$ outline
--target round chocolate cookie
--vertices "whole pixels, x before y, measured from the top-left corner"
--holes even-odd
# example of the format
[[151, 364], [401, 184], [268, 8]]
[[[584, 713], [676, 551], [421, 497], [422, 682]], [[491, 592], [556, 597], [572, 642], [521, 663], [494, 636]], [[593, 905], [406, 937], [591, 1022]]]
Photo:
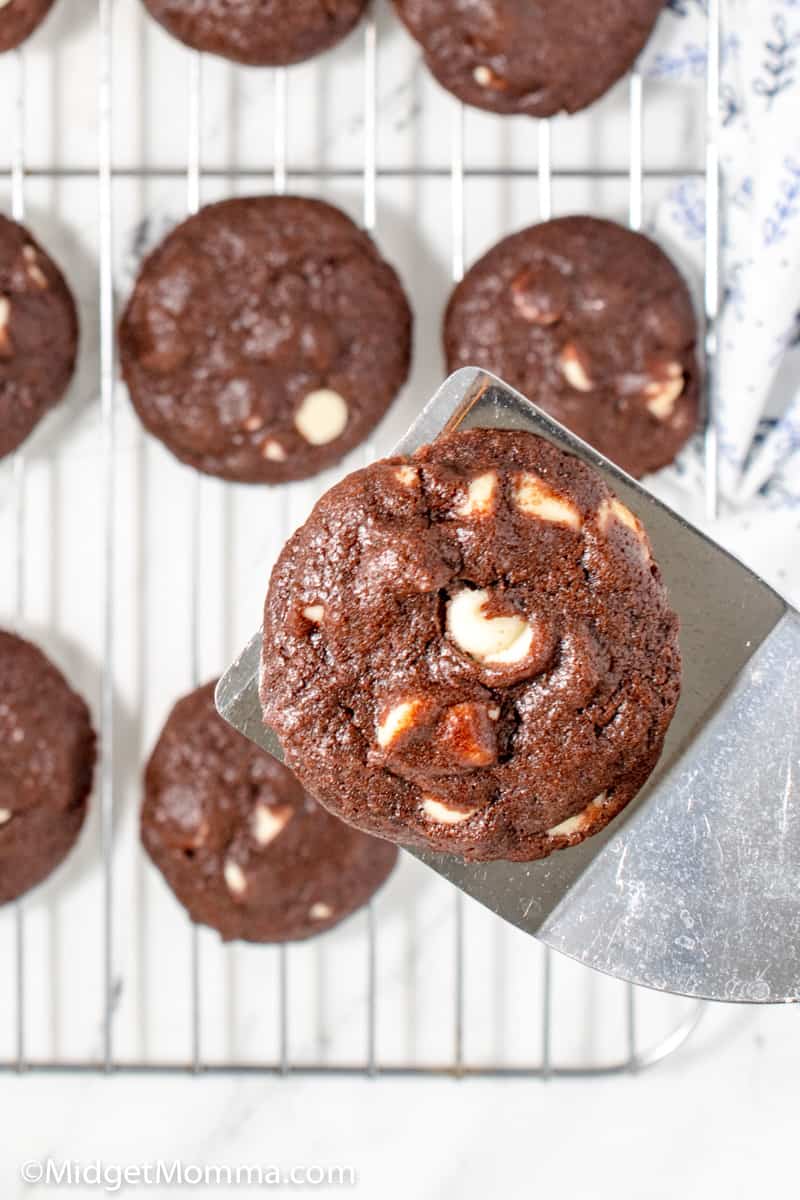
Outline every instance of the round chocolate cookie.
[[0, 631], [0, 905], [15, 899], [46, 878], [70, 851], [82, 827], [92, 784], [95, 759], [95, 737], [85, 702], [71, 690], [57, 668], [32, 644], [12, 634]]
[[75, 301], [59, 269], [23, 226], [0, 215], [0, 457], [7, 455], [22, 443], [46, 412], [62, 398], [74, 371], [78, 342], [78, 322]]
[[144, 263], [120, 328], [122, 369], [141, 420], [178, 458], [205, 472], [235, 481], [273, 483], [307, 477], [334, 463], [370, 433], [408, 376], [411, 351], [411, 312], [395, 271], [382, 259], [372, 240], [341, 211], [317, 200], [284, 197], [233, 199], [207, 207], [174, 230]]
[[423, 50], [427, 66], [442, 85], [466, 103], [498, 113], [547, 117], [561, 111], [574, 112], [594, 102], [627, 72], [646, 43], [665, 0], [604, 0], [489, 0], [464, 4], [462, 0], [394, 0], [398, 13]]
[[677, 626], [646, 534], [639, 521], [588, 466], [529, 433], [479, 429], [445, 435], [410, 458], [386, 459], [345, 478], [321, 499], [307, 522], [288, 542], [275, 568], [266, 601], [261, 691], [264, 719], [281, 739], [288, 765], [332, 812], [367, 832], [475, 859], [537, 859], [598, 831], [633, 798], [654, 767], [679, 696], [680, 672]]
[[363, 15], [368, 0], [143, 0], [150, 12], [170, 33], [195, 49], [220, 55], [247, 65], [275, 66], [292, 64], [307, 59], [332, 47], [347, 35]]
[[35, 30], [49, 12], [54, 0], [0, 0], [0, 53], [16, 48]]
[[215, 711], [213, 682], [180, 699], [169, 717], [147, 767], [141, 823], [142, 840], [150, 856], [194, 921], [216, 928], [226, 941], [278, 942], [303, 939], [330, 929], [365, 904], [389, 875], [398, 857], [395, 847], [355, 831], [320, 808], [285, 767], [232, 728]]
[[687, 286], [671, 261], [649, 238], [606, 220], [577, 216], [541, 223], [502, 240], [474, 265], [452, 294], [444, 322], [444, 345], [449, 370], [472, 364], [497, 374], [610, 459], [637, 477], [669, 464], [698, 427], [700, 375], [696, 354], [697, 326]]

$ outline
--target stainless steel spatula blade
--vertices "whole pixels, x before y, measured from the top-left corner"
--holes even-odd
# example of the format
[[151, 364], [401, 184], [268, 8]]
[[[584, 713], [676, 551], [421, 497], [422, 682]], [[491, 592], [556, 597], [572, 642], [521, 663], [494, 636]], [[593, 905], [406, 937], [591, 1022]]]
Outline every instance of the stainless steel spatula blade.
[[[684, 672], [682, 696], [659, 765], [636, 800], [600, 834], [537, 863], [466, 863], [453, 857], [411, 849], [411, 853], [504, 919], [586, 965], [631, 982], [674, 993], [726, 1001], [778, 1002], [800, 1000], [800, 615], [749, 570], [493, 375], [469, 368], [450, 376], [396, 449], [408, 454], [447, 430], [476, 427], [526, 429], [590, 463], [645, 524], [680, 621]], [[262, 723], [258, 692], [260, 634], [256, 636], [218, 685], [217, 702], [221, 715], [262, 747], [281, 758], [279, 741]]]

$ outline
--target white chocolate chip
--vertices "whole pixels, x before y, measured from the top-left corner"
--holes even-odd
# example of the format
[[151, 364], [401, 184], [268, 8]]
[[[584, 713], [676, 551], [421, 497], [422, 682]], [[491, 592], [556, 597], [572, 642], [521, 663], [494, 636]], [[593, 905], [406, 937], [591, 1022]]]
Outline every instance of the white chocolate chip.
[[226, 885], [231, 893], [235, 896], [239, 897], [243, 895], [247, 888], [247, 883], [245, 875], [241, 867], [233, 859], [228, 859], [225, 863], [223, 872]]
[[598, 522], [602, 532], [607, 533], [611, 522], [615, 521], [623, 525], [633, 533], [639, 542], [645, 558], [649, 560], [650, 556], [650, 548], [646, 533], [638, 517], [620, 501], [615, 496], [603, 502], [598, 511]]
[[382, 748], [386, 748], [395, 742], [402, 733], [413, 726], [415, 714], [423, 707], [423, 702], [418, 699], [411, 699], [399, 703], [388, 710], [377, 728], [377, 743]]
[[312, 920], [325, 920], [329, 918], [333, 915], [333, 909], [326, 902], [315, 902], [309, 911], [309, 915]]
[[666, 363], [662, 361], [655, 364], [651, 364], [651, 369], [655, 370], [655, 376], [647, 385], [644, 390], [646, 394], [652, 394], [659, 389], [661, 384], [666, 380], [670, 380], [683, 379], [684, 373], [681, 363], [675, 360], [671, 360]]
[[613, 498], [610, 502], [610, 507], [614, 516], [624, 524], [635, 532], [641, 532], [641, 525], [637, 517], [623, 504], [617, 498]]
[[676, 402], [684, 390], [685, 382], [682, 370], [679, 364], [675, 364], [678, 369], [679, 375], [648, 384], [644, 391], [647, 398], [647, 410], [660, 421], [668, 420], [673, 414]]
[[47, 278], [39, 266], [36, 249], [30, 245], [23, 246], [23, 256], [28, 264], [27, 270], [27, 274], [30, 280], [39, 288], [43, 290], [48, 288]]
[[10, 810], [4, 809], [0, 809], [0, 826], [6, 824], [11, 818], [12, 814]]
[[457, 824], [466, 821], [477, 811], [476, 807], [461, 810], [452, 808], [440, 801], [432, 797], [425, 797], [422, 806], [424, 812], [430, 819], [443, 824]]
[[0, 9], [1, 9], [5, 7], [12, 2], [10, 1], [12, 0], [0, 0]]
[[257, 804], [252, 815], [252, 830], [254, 838], [260, 846], [265, 846], [272, 842], [283, 830], [292, 818], [293, 812], [290, 806], [272, 806]]
[[547, 831], [548, 838], [569, 837], [581, 833], [593, 823], [594, 819], [607, 802], [607, 793], [604, 791], [598, 796], [583, 810], [574, 816], [569, 818]]
[[9, 328], [11, 313], [11, 303], [7, 296], [0, 296], [0, 355], [4, 356], [9, 356], [12, 352], [12, 347]]
[[465, 589], [453, 596], [448, 602], [446, 621], [448, 633], [459, 648], [480, 662], [489, 665], [507, 665], [522, 662], [529, 654], [533, 640], [534, 629], [520, 616], [485, 617], [484, 609], [490, 598], [486, 589], [474, 590]]
[[491, 706], [493, 707], [488, 708], [487, 712], [489, 719], [493, 721], [497, 721], [500, 717], [501, 711], [500, 707], [496, 706]]
[[439, 726], [436, 739], [441, 749], [450, 761], [473, 767], [485, 766], [497, 761], [497, 749], [494, 731], [487, 723], [490, 719], [485, 706], [466, 700], [447, 709]]
[[323, 605], [315, 604], [317, 605], [309, 605], [303, 608], [303, 614], [306, 619], [315, 624], [319, 624], [323, 621], [325, 610]]
[[497, 487], [497, 477], [495, 473], [490, 471], [472, 479], [468, 486], [466, 498], [457, 506], [455, 511], [458, 516], [485, 516], [490, 513], [494, 505], [494, 499]]
[[503, 650], [486, 657], [484, 661], [491, 665], [514, 665], [524, 661], [530, 651], [533, 641], [534, 630], [527, 624], [517, 638]]
[[603, 532], [607, 531], [610, 521], [614, 518], [639, 536], [643, 532], [641, 524], [637, 517], [620, 501], [616, 497], [612, 498], [603, 502], [598, 512], [598, 521]]
[[206, 842], [208, 838], [210, 830], [208, 821], [204, 818], [200, 818], [193, 831], [187, 829], [186, 832], [184, 849], [188, 849], [202, 847]]
[[510, 286], [512, 303], [516, 312], [526, 321], [541, 326], [549, 326], [557, 323], [563, 315], [568, 299], [568, 287], [559, 271], [554, 267], [540, 263], [537, 267], [523, 270], [513, 279]]
[[395, 470], [395, 477], [399, 482], [405, 486], [413, 486], [416, 482], [418, 477], [416, 469], [408, 465], [404, 465]]
[[573, 389], [583, 392], [588, 392], [594, 389], [594, 384], [590, 376], [588, 362], [584, 354], [572, 343], [568, 343], [563, 348], [559, 356], [559, 364], [563, 375]]
[[280, 443], [273, 439], [268, 439], [261, 445], [261, 453], [264, 458], [276, 462], [284, 462], [287, 458], [287, 453]]
[[261, 429], [265, 423], [264, 419], [261, 415], [253, 413], [246, 418], [243, 423], [243, 428], [248, 432], [255, 432]]
[[567, 837], [580, 832], [583, 827], [584, 821], [584, 813], [582, 812], [566, 820], [557, 826], [547, 831], [548, 838]]
[[479, 64], [473, 69], [472, 76], [474, 81], [479, 87], [491, 89], [495, 91], [507, 91], [508, 87], [507, 81], [490, 67], [485, 64]]
[[294, 422], [298, 431], [305, 440], [312, 445], [318, 446], [328, 444], [341, 436], [347, 425], [349, 414], [347, 404], [341, 395], [331, 389], [323, 388], [309, 393], [303, 400], [295, 416]]
[[517, 507], [526, 514], [548, 522], [565, 525], [576, 530], [580, 529], [582, 524], [581, 514], [577, 506], [553, 490], [539, 477], [528, 472], [517, 477], [514, 496]]

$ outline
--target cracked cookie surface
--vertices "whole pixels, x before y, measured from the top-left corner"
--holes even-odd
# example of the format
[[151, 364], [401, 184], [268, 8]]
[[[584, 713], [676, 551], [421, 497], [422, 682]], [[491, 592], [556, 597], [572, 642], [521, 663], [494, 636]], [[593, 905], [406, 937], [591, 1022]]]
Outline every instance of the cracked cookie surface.
[[648, 238], [607, 220], [577, 216], [557, 219], [530, 227], [501, 241], [471, 268], [452, 294], [444, 320], [444, 345], [449, 370], [475, 364], [499, 376], [636, 478], [669, 464], [698, 427], [700, 373], [696, 353], [697, 327], [690, 295], [681, 275], [661, 249]]
[[36, 646], [17, 636], [0, 630], [0, 905], [13, 900], [44, 880], [68, 854], [77, 839], [85, 817], [95, 764], [95, 737], [85, 702], [71, 690], [63, 676]]
[[59, 268], [22, 225], [0, 215], [0, 458], [16, 450], [29, 435], [47, 411], [60, 401], [73, 375], [78, 345], [78, 320], [75, 301]]
[[664, 5], [662, 0], [555, 0], [401, 0], [393, 0], [398, 13], [423, 49], [427, 66], [442, 85], [468, 104], [499, 113], [546, 117], [562, 111], [574, 112], [594, 102], [628, 71], [645, 44]]
[[204, 472], [234, 481], [273, 483], [305, 478], [333, 464], [370, 434], [405, 381], [410, 366], [412, 317], [406, 296], [394, 269], [382, 259], [373, 241], [340, 210], [317, 200], [291, 197], [256, 197], [224, 201], [207, 207], [177, 227], [145, 261], [120, 326], [121, 366], [135, 407], [145, 427], [183, 461]]
[[280, 737], [288, 764], [318, 800], [354, 826], [401, 843], [424, 845], [472, 859], [536, 859], [599, 830], [635, 795], [655, 766], [680, 692], [678, 627], [642, 524], [589, 467], [531, 434], [481, 429], [445, 435], [410, 458], [388, 459], [352, 474], [327, 493], [281, 554], [272, 576], [265, 609], [261, 691], [264, 720]]
[[393, 846], [360, 833], [329, 814], [306, 793], [290, 771], [227, 724], [215, 711], [213, 681], [182, 698], [171, 712], [147, 766], [140, 832], [146, 850], [194, 921], [216, 928], [226, 940], [269, 942], [299, 940], [327, 931], [366, 903], [394, 868], [398, 852]]
[[274, 66], [288, 65], [305, 60], [332, 47], [351, 31], [363, 15], [367, 0], [236, 0], [235, 5], [229, 0], [143, 0], [151, 15], [175, 37], [197, 50], [217, 54], [247, 65]]

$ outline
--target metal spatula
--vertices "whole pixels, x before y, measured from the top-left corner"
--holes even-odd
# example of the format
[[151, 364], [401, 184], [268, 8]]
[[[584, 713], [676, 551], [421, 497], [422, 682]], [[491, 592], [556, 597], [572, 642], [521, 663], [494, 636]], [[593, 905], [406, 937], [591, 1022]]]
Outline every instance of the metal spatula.
[[[407, 454], [448, 430], [476, 427], [528, 429], [592, 464], [645, 524], [680, 620], [684, 673], [682, 697], [660, 763], [638, 798], [600, 835], [538, 862], [473, 864], [413, 848], [411, 853], [503, 918], [582, 963], [625, 980], [674, 993], [726, 1001], [776, 1002], [800, 1000], [800, 615], [751, 572], [521, 396], [494, 377], [469, 367], [449, 377], [396, 449]], [[218, 684], [217, 703], [223, 717], [261, 746], [280, 758], [278, 739], [262, 725], [258, 692], [259, 634]]]

